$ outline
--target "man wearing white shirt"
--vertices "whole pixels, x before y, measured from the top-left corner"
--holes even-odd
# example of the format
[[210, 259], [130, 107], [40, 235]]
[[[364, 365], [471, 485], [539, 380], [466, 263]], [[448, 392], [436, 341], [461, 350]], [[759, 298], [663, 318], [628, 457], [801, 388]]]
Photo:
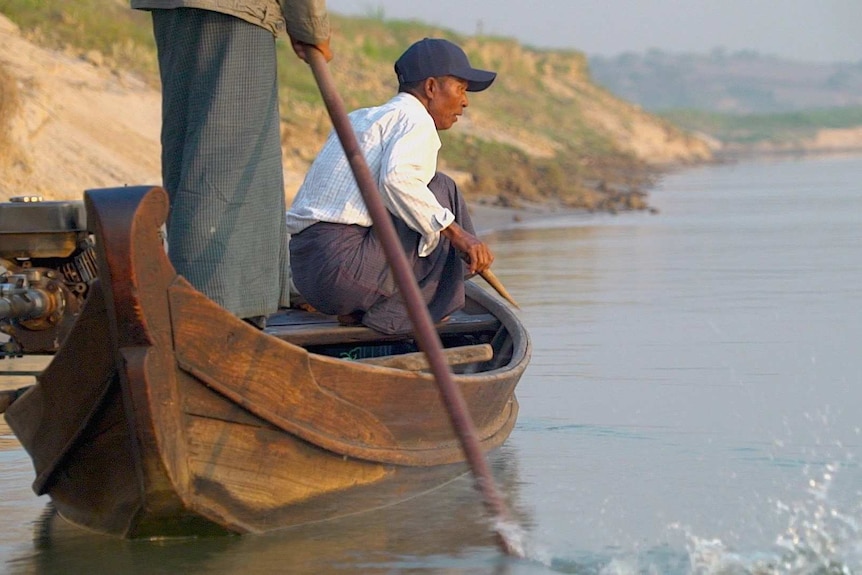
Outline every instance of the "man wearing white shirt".
[[[399, 94], [381, 106], [356, 110], [349, 117], [364, 155], [397, 231], [433, 320], [440, 321], [464, 305], [464, 275], [488, 270], [494, 258], [488, 246], [476, 237], [467, 208], [453, 180], [437, 170], [437, 154], [441, 144], [437, 131], [451, 128], [468, 104], [466, 92], [484, 91], [494, 81], [496, 73], [472, 68], [462, 49], [447, 40], [426, 38], [412, 45], [394, 64], [399, 83]], [[405, 333], [412, 329], [403, 299], [399, 293], [351, 169], [337, 136], [332, 133], [311, 167], [287, 214], [293, 283], [307, 303], [322, 313], [337, 315], [343, 323], [361, 323], [384, 333]]]

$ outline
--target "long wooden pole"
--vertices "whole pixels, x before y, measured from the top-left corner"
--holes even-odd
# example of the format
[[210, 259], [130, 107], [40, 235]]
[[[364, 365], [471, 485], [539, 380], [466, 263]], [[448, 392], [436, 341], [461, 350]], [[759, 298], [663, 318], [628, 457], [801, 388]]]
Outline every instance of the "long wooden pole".
[[508, 512], [494, 481], [463, 397], [454, 382], [450, 368], [445, 359], [441, 342], [419, 288], [397, 236], [388, 212], [383, 203], [373, 177], [362, 153], [343, 103], [333, 81], [323, 54], [319, 50], [307, 47], [306, 56], [334, 126], [372, 219], [375, 229], [381, 240], [385, 254], [395, 276], [396, 282], [404, 297], [410, 319], [420, 346], [426, 354], [452, 424], [461, 444], [487, 508], [494, 518], [497, 539], [503, 551], [509, 555], [522, 556], [521, 546], [507, 533], [506, 526], [512, 524]]
[[499, 295], [505, 299], [516, 308], [520, 309], [520, 307], [502, 283], [490, 268], [484, 271], [479, 273], [488, 284], [496, 290]]

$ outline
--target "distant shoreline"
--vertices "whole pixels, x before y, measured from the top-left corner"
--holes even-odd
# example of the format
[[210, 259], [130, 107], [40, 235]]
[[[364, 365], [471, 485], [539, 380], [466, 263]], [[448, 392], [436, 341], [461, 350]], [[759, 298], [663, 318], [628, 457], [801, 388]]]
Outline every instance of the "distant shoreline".
[[[592, 211], [587, 209], [561, 206], [556, 204], [533, 203], [522, 207], [510, 207], [467, 201], [478, 236], [486, 236], [498, 232], [516, 229], [541, 227], [562, 221], [572, 223], [578, 221], [591, 221], [601, 217], [614, 216], [614, 212], [603, 210]], [[717, 153], [712, 160], [698, 163], [677, 164], [662, 170], [662, 175], [679, 172], [704, 166], [731, 165], [738, 163], [777, 160], [784, 160], [831, 157], [851, 157], [862, 156], [862, 147], [843, 149], [827, 149], [745, 150], [740, 150], [725, 154]], [[648, 209], [621, 211], [616, 213], [642, 213], [650, 215], [656, 211]], [[646, 199], [650, 198], [653, 186], [646, 190]]]
[[[605, 211], [592, 211], [580, 208], [575, 208], [537, 205], [526, 208], [505, 207], [482, 204], [468, 203], [477, 236], [488, 236], [495, 233], [518, 229], [545, 227], [553, 227], [553, 222], [565, 220], [569, 224], [579, 220], [584, 222], [597, 219], [601, 217], [611, 217], [613, 213]], [[644, 210], [633, 210], [629, 213], [644, 213]]]

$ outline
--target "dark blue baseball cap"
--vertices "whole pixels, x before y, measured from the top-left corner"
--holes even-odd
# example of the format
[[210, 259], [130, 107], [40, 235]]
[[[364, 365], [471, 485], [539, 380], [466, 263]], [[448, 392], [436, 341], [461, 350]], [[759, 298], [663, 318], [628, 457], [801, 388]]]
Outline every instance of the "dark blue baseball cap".
[[467, 90], [473, 92], [483, 91], [490, 86], [496, 77], [496, 73], [489, 71], [472, 68], [465, 53], [459, 46], [445, 39], [425, 38], [410, 46], [396, 62], [394, 68], [400, 84], [407, 84], [424, 80], [429, 77], [452, 76], [468, 81]]

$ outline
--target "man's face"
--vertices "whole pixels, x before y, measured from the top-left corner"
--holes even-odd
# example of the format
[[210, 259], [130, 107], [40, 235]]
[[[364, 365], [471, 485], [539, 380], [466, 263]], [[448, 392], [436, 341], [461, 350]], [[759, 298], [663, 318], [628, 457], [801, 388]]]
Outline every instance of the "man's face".
[[432, 116], [437, 130], [445, 130], [451, 127], [462, 113], [464, 108], [468, 106], [467, 91], [468, 81], [450, 76], [431, 78], [432, 82], [426, 87], [426, 94], [428, 98], [428, 112]]

